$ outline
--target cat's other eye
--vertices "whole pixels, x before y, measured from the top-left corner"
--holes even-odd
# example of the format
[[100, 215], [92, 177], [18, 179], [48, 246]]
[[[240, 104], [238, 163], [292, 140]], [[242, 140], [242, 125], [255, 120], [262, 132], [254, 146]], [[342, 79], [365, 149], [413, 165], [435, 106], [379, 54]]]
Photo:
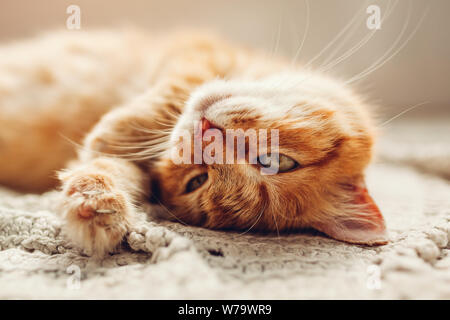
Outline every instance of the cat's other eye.
[[189, 180], [186, 186], [186, 188], [185, 193], [189, 193], [194, 191], [199, 188], [207, 181], [208, 177], [208, 173], [203, 173], [196, 176]]
[[291, 158], [282, 154], [263, 154], [265, 155], [260, 155], [258, 158], [258, 163], [262, 166], [266, 168], [275, 168], [278, 173], [281, 173], [290, 171], [298, 167], [299, 166], [298, 162], [297, 162]]

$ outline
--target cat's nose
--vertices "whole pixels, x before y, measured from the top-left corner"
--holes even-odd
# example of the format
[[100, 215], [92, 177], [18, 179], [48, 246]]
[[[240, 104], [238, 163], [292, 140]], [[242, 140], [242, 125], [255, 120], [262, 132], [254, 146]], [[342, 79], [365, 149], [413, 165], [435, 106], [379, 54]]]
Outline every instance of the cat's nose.
[[202, 118], [201, 120], [200, 127], [201, 125], [201, 130], [202, 134], [207, 130], [211, 128], [212, 127], [211, 123], [208, 119], [204, 118]]
[[195, 133], [194, 133], [196, 137], [202, 139], [202, 138], [207, 130], [213, 127], [211, 123], [208, 119], [204, 118], [202, 118], [198, 123], [196, 126]]
[[209, 137], [210, 135], [214, 135], [214, 131], [213, 133], [212, 130], [208, 131], [210, 129], [219, 129], [217, 130], [222, 131], [220, 128], [210, 121], [204, 117], [198, 122], [198, 123], [196, 128], [194, 132], [194, 136], [199, 139], [201, 140], [205, 138], [205, 137]]
[[202, 137], [208, 129], [219, 129], [220, 131], [220, 127], [219, 127], [204, 117], [199, 121], [198, 128], [198, 132], [200, 133], [201, 131]]

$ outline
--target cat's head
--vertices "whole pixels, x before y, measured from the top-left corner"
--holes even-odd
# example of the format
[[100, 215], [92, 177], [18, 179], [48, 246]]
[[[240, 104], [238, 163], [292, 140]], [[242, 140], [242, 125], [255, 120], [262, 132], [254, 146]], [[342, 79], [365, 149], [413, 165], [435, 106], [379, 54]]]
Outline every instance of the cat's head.
[[[210, 132], [213, 127], [223, 138], [223, 163], [192, 163], [174, 161], [174, 154], [169, 152], [156, 163], [155, 168], [158, 184], [158, 199], [169, 217], [187, 223], [212, 228], [222, 228], [279, 231], [311, 227], [319, 230], [337, 239], [357, 243], [378, 244], [386, 242], [385, 227], [383, 217], [365, 188], [363, 172], [371, 159], [373, 142], [375, 133], [364, 105], [352, 92], [333, 81], [317, 75], [305, 73], [300, 76], [296, 74], [283, 74], [255, 81], [237, 80], [217, 80], [201, 86], [192, 94], [172, 133], [170, 145], [179, 156], [180, 136], [190, 141], [190, 161], [194, 162], [195, 152], [205, 152], [209, 142], [203, 142], [198, 150], [194, 148], [194, 140], [197, 135]], [[226, 153], [231, 149], [226, 140], [226, 129], [256, 130], [267, 130], [265, 145], [258, 139], [257, 162], [253, 161], [249, 151], [250, 137], [246, 136], [246, 153], [239, 163], [227, 163]], [[279, 162], [271, 147], [271, 130], [277, 130]], [[276, 170], [268, 174], [262, 170], [271, 164]], [[235, 147], [232, 158], [236, 161], [238, 156]]]

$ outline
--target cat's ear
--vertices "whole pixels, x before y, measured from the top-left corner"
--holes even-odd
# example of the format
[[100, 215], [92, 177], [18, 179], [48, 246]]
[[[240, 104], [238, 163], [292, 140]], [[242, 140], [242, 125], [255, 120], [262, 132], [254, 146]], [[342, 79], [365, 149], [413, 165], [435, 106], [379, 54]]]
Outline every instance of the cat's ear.
[[351, 243], [374, 245], [380, 245], [388, 243], [386, 228], [384, 219], [378, 207], [368, 192], [362, 176], [353, 183], [342, 185], [340, 186], [346, 194], [346, 202], [342, 213], [335, 215], [329, 215], [322, 221], [318, 222], [313, 225], [316, 229], [326, 234], [335, 239]]

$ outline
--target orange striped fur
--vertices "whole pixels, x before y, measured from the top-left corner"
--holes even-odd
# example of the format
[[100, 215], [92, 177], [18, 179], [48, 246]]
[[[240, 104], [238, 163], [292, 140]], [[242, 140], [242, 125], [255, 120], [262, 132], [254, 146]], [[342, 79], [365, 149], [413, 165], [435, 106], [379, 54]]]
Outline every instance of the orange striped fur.
[[[116, 32], [56, 33], [0, 47], [0, 183], [22, 191], [41, 192], [60, 184], [61, 206], [67, 235], [89, 253], [102, 255], [113, 250], [137, 219], [137, 207], [150, 200], [156, 212], [176, 220], [209, 228], [279, 232], [310, 227], [318, 229], [337, 239], [356, 243], [379, 244], [386, 242], [384, 220], [364, 187], [364, 170], [371, 160], [376, 130], [365, 101], [339, 82], [312, 71], [306, 71], [281, 59], [269, 58], [263, 53], [229, 43], [215, 36], [194, 33], [150, 35], [134, 30]], [[193, 135], [193, 123], [205, 117], [219, 129], [279, 129], [280, 152], [300, 164], [296, 169], [274, 175], [261, 175], [256, 164], [174, 164], [168, 152], [177, 133], [187, 130]], [[201, 173], [208, 173], [207, 181], [191, 192], [185, 192], [189, 180]]]

